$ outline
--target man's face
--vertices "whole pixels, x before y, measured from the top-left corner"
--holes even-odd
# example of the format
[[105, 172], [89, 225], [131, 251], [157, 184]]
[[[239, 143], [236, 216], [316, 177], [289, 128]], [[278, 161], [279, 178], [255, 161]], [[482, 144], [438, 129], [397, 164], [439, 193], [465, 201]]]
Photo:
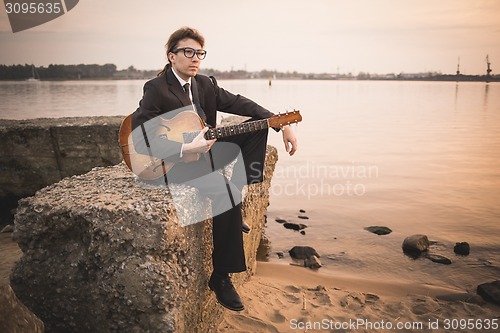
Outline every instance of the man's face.
[[[171, 52], [168, 55], [168, 56], [173, 68], [178, 75], [183, 79], [187, 81], [190, 77], [194, 77], [197, 73], [199, 69], [201, 62], [196, 53], [192, 58], [185, 57], [183, 49], [175, 53]], [[176, 49], [185, 48], [191, 48], [195, 50], [199, 50], [203, 48], [198, 42], [190, 38], [186, 38], [181, 40], [178, 44]]]

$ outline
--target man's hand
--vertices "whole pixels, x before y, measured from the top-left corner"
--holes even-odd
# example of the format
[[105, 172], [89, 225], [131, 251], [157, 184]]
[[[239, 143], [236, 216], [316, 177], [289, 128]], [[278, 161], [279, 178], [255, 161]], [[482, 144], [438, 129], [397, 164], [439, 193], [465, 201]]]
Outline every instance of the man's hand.
[[209, 128], [205, 126], [200, 132], [193, 140], [192, 142], [183, 145], [182, 149], [183, 155], [186, 154], [207, 153], [211, 148], [214, 143], [215, 143], [216, 139], [208, 140], [207, 141], [204, 137], [205, 133], [207, 132]]
[[294, 132], [290, 126], [286, 126], [282, 128], [283, 140], [283, 141], [285, 145], [285, 149], [289, 154], [291, 157], [296, 152], [297, 148], [297, 140]]

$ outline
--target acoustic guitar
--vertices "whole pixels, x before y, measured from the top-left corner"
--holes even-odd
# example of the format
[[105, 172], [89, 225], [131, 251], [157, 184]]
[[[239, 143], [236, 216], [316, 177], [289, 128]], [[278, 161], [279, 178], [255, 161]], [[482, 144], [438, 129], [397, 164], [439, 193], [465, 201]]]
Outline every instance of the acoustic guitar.
[[[132, 115], [128, 115], [122, 122], [119, 131], [119, 143], [124, 161], [129, 169], [140, 178], [146, 180], [153, 180], [164, 176], [175, 164], [175, 162], [166, 161], [156, 157], [139, 153], [135, 150], [132, 138]], [[160, 125], [154, 134], [163, 138], [180, 143], [190, 143], [196, 137], [205, 126], [203, 122], [196, 112], [192, 111], [184, 111], [169, 119], [165, 119], [160, 116]], [[246, 122], [235, 125], [214, 128], [210, 128], [204, 135], [205, 139], [209, 140], [266, 129], [270, 127], [277, 128], [299, 122], [303, 119], [298, 110], [275, 115], [270, 118], [259, 120]]]

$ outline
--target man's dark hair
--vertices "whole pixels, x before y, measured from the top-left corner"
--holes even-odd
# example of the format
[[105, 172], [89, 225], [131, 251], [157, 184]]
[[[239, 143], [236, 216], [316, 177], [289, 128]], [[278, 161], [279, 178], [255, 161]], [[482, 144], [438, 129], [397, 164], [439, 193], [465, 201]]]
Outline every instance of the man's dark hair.
[[188, 38], [197, 41], [204, 48], [205, 41], [204, 37], [195, 29], [188, 27], [184, 27], [177, 30], [171, 34], [165, 46], [167, 54], [177, 48], [179, 42], [184, 39]]

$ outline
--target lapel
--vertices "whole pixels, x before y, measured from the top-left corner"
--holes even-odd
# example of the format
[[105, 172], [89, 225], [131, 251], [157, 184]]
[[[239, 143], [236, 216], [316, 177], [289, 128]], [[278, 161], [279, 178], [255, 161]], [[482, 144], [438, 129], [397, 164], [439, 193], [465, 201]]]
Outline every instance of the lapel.
[[169, 91], [181, 102], [182, 106], [187, 106], [191, 105], [191, 100], [190, 102], [188, 95], [184, 92], [184, 88], [182, 87], [172, 71], [171, 67], [166, 73], [166, 78], [168, 86]]
[[205, 113], [202, 107], [200, 102], [203, 95], [202, 96], [203, 93], [198, 87], [197, 81], [195, 77], [191, 79], [191, 85], [192, 83], [191, 89], [193, 97], [193, 103], [195, 104], [196, 110], [198, 114], [203, 121], [204, 122], [206, 122], [207, 118]]
[[198, 83], [197, 79], [199, 76], [197, 75], [191, 80], [194, 81], [193, 85], [193, 89], [196, 89], [197, 96], [195, 102], [199, 103], [201, 108], [201, 101], [205, 100], [204, 99], [204, 90], [202, 89], [200, 89], [200, 85]]

